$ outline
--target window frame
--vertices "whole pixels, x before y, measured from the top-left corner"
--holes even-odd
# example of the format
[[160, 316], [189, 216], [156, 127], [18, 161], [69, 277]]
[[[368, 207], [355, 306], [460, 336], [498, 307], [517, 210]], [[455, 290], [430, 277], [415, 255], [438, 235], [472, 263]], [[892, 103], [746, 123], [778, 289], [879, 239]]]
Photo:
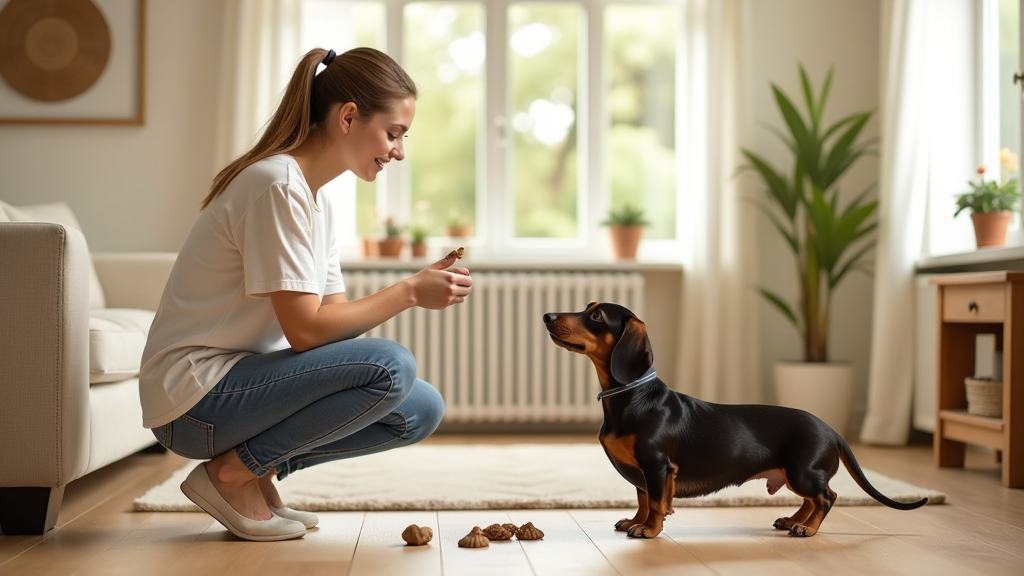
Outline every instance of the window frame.
[[[607, 212], [610, 190], [607, 174], [599, 168], [606, 164], [608, 130], [611, 125], [608, 101], [609, 85], [609, 54], [605, 43], [604, 16], [606, 6], [627, 4], [679, 6], [680, 29], [684, 30], [688, 0], [436, 0], [443, 3], [455, 4], [467, 2], [480, 4], [483, 10], [486, 59], [476, 150], [477, 157], [476, 236], [468, 241], [476, 256], [502, 260], [541, 259], [607, 260], [611, 258], [610, 240], [600, 224]], [[515, 238], [515, 199], [511, 171], [514, 162], [510, 131], [511, 84], [508, 62], [508, 13], [510, 5], [552, 3], [579, 5], [581, 12], [580, 55], [576, 117], [578, 145], [577, 237], [573, 238]], [[674, 128], [676, 135], [676, 230], [673, 239], [643, 239], [639, 254], [641, 259], [680, 261], [681, 248], [684, 191], [688, 178], [684, 177], [684, 168], [694, 169], [682, 159], [686, 142], [683, 137], [684, 114], [676, 114]], [[394, 163], [378, 187], [377, 211], [407, 222], [412, 216], [410, 171], [407, 163]], [[387, 52], [404, 66], [404, 10], [406, 5], [429, 0], [375, 0], [384, 5], [385, 25], [383, 44]], [[686, 42], [681, 37], [677, 45], [675, 100], [678, 110], [687, 110], [685, 99], [689, 93], [684, 76]], [[447, 238], [435, 237], [428, 241], [435, 245], [451, 243]]]

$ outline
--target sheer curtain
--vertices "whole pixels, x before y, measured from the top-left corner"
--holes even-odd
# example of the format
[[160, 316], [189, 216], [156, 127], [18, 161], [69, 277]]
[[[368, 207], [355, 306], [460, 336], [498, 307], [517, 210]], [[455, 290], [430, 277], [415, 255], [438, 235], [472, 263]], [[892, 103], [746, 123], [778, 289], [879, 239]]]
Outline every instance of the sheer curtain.
[[750, 287], [756, 285], [754, 256], [756, 246], [754, 213], [741, 198], [741, 180], [736, 178], [744, 116], [739, 96], [742, 92], [740, 58], [742, 42], [739, 0], [696, 0], [688, 4], [686, 30], [688, 71], [680, 76], [688, 80], [686, 123], [681, 141], [685, 141], [683, 174], [687, 175], [686, 192], [679, 204], [686, 207], [680, 228], [686, 236], [687, 251], [683, 256], [684, 270], [682, 312], [682, 348], [677, 369], [679, 390], [709, 401], [737, 403], [762, 401], [757, 293]]
[[[909, 436], [913, 399], [915, 346], [934, 346], [934, 342], [914, 342], [915, 310], [915, 261], [922, 253], [929, 214], [934, 218], [952, 218], [953, 208], [952, 192], [967, 182], [975, 153], [976, 123], [974, 6], [970, 0], [888, 0], [883, 7], [883, 72], [881, 165], [879, 187], [879, 232], [875, 263], [874, 303], [871, 358], [868, 387], [867, 412], [861, 431], [862, 442], [890, 445], [906, 444]], [[929, 196], [936, 201], [929, 209]]]
[[301, 0], [224, 0], [221, 61], [215, 149], [215, 171], [219, 170], [250, 147], [263, 127], [269, 120], [296, 64], [303, 52], [301, 44]]

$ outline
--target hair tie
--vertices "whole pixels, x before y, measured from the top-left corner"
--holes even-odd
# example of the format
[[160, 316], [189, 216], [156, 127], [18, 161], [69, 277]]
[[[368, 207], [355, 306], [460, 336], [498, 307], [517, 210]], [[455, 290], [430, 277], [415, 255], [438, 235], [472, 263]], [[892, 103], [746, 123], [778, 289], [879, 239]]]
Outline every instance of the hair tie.
[[335, 51], [332, 48], [325, 57], [322, 62], [322, 65], [329, 66], [331, 62], [335, 59], [336, 55]]

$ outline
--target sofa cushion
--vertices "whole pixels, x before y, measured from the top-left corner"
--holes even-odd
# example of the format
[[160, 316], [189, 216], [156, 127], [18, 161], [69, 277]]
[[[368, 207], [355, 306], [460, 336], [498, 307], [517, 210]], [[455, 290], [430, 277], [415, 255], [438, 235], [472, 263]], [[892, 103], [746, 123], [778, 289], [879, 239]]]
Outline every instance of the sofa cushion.
[[95, 309], [90, 312], [89, 327], [90, 384], [119, 381], [139, 374], [142, 354], [155, 313], [147, 310], [133, 309]]
[[[81, 232], [82, 228], [74, 214], [65, 202], [57, 202], [15, 207], [0, 201], [0, 221], [25, 222], [47, 222], [73, 228]], [[89, 307], [93, 309], [104, 308], [106, 304], [103, 289], [90, 257], [88, 265], [90, 289], [89, 298]]]

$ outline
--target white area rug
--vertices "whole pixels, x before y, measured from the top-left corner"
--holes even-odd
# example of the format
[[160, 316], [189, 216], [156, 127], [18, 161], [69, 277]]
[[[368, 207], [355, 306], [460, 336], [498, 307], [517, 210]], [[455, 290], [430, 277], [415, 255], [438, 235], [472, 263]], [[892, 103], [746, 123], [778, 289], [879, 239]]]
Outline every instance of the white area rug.
[[[296, 472], [277, 485], [284, 501], [293, 508], [312, 511], [369, 510], [450, 510], [576, 508], [631, 508], [637, 506], [635, 489], [615, 472], [599, 444], [436, 445], [420, 444], [368, 456], [337, 461]], [[705, 497], [674, 500], [675, 507], [756, 506], [799, 506], [802, 500], [784, 488], [774, 495], [768, 495], [765, 480], [756, 480]], [[134, 501], [135, 511], [199, 511], [181, 492], [179, 486], [196, 463], [190, 463]], [[908, 502], [928, 496], [930, 504], [945, 502], [944, 493], [920, 488], [865, 469], [866, 476], [876, 488], [894, 500]], [[865, 505], [878, 503], [862, 491], [842, 466], [829, 485], [839, 496], [837, 505]]]

